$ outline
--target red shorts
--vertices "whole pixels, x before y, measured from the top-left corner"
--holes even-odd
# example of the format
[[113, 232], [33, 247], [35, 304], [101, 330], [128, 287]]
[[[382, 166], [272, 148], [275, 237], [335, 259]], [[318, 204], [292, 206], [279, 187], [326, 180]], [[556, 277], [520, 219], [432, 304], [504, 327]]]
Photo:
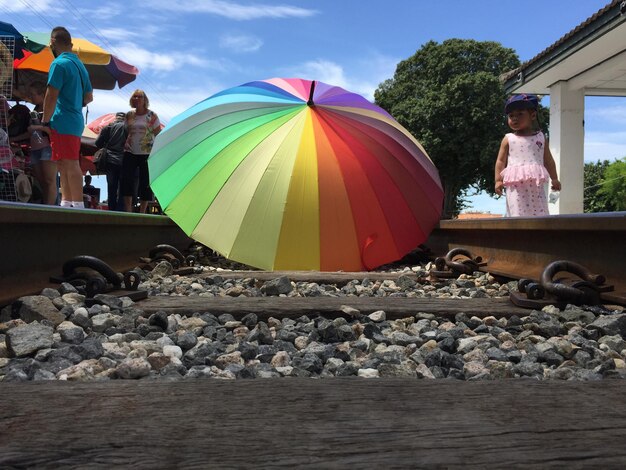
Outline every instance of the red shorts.
[[52, 150], [52, 161], [67, 160], [79, 160], [81, 140], [79, 136], [64, 134], [59, 133], [53, 129], [51, 130], [50, 138]]

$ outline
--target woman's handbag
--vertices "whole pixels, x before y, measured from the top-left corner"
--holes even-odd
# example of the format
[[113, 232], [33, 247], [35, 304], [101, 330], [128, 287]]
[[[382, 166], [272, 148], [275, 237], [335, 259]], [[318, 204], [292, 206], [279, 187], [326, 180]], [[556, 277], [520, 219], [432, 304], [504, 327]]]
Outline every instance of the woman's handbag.
[[96, 151], [93, 158], [93, 162], [98, 173], [98, 174], [102, 174], [106, 172], [106, 166], [108, 154], [107, 152], [107, 148], [106, 146]]

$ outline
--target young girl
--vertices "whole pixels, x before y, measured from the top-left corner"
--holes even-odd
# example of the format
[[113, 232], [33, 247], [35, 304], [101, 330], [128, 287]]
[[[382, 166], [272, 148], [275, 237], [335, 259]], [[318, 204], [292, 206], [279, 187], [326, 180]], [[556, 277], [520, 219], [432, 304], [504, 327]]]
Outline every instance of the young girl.
[[509, 97], [504, 108], [508, 118], [508, 125], [515, 132], [506, 134], [502, 141], [495, 166], [495, 191], [499, 196], [506, 187], [506, 216], [511, 217], [520, 216], [524, 217], [549, 215], [544, 183], [550, 178], [552, 190], [557, 191], [561, 189], [561, 184], [558, 180], [555, 163], [549, 148], [548, 142], [543, 133], [537, 129], [537, 116], [538, 100], [535, 95], [520, 94]]

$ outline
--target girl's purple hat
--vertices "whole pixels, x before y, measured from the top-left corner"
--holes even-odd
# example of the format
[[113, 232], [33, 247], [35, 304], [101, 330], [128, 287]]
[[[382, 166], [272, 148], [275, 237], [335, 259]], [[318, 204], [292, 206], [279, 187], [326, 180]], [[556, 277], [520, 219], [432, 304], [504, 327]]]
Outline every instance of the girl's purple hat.
[[537, 95], [527, 94], [517, 94], [517, 95], [510, 96], [506, 102], [504, 110], [505, 115], [514, 110], [525, 109], [532, 109], [536, 110], [538, 107], [538, 103], [539, 101]]

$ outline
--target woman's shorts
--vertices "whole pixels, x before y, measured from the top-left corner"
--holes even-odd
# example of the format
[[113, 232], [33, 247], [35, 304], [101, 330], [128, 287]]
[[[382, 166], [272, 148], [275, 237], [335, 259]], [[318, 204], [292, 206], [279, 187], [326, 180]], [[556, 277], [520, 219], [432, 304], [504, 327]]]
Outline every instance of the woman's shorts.
[[30, 155], [31, 165], [35, 165], [43, 161], [51, 161], [52, 155], [52, 148], [49, 146], [39, 149], [30, 151]]
[[67, 160], [79, 160], [80, 147], [81, 141], [79, 136], [64, 134], [60, 134], [52, 128], [50, 136], [52, 151], [52, 161]]

